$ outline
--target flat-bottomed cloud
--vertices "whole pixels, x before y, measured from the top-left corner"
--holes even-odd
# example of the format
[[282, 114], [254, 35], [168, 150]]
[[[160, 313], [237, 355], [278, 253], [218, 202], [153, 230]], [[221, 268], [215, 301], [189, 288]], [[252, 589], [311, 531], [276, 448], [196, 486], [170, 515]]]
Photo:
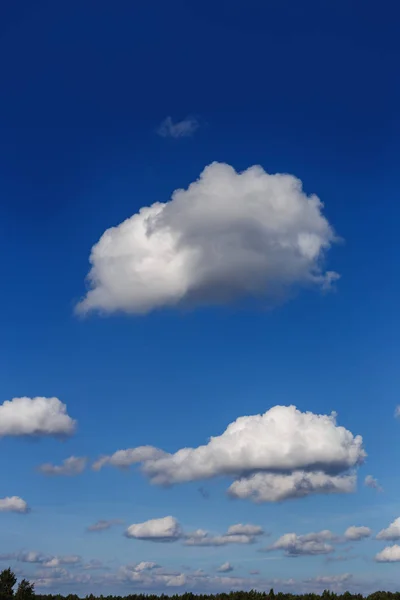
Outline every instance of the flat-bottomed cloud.
[[0, 407], [0, 437], [11, 436], [63, 437], [70, 436], [75, 432], [76, 426], [76, 422], [68, 415], [66, 405], [55, 397], [48, 398], [44, 397], [37, 397], [33, 398], [25, 397], [19, 397], [3, 403]]
[[238, 174], [230, 165], [215, 162], [206, 167], [198, 179], [185, 190], [179, 189], [174, 192], [170, 201], [145, 207], [119, 225], [107, 230], [93, 247], [90, 256], [89, 290], [77, 307], [77, 312], [84, 313], [94, 310], [110, 313], [116, 311], [143, 314], [158, 308], [180, 305], [226, 304], [241, 298], [260, 297], [270, 304], [281, 300], [301, 286], [327, 288], [338, 276], [335, 272], [323, 271], [323, 259], [326, 252], [336, 240], [332, 227], [323, 215], [323, 205], [316, 195], [307, 196], [303, 191], [300, 180], [289, 174], [268, 174], [258, 165]]
[[29, 512], [30, 510], [26, 501], [21, 498], [17, 496], [8, 497], [0, 498], [0, 512], [12, 512], [25, 514]]

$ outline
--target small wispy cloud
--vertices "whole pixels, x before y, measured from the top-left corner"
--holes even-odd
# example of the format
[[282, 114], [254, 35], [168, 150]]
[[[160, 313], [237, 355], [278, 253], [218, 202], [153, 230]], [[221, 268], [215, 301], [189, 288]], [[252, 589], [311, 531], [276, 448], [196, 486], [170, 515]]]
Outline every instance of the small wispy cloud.
[[180, 138], [193, 136], [192, 135], [196, 132], [199, 127], [199, 123], [197, 119], [193, 116], [189, 116], [181, 121], [173, 122], [171, 116], [167, 116], [162, 122], [157, 130], [158, 135], [162, 137]]
[[364, 483], [365, 486], [375, 489], [379, 492], [383, 492], [383, 488], [379, 484], [378, 480], [371, 475], [367, 475], [365, 478]]
[[100, 520], [93, 524], [88, 526], [86, 529], [89, 532], [96, 532], [103, 531], [109, 529], [113, 526], [116, 525], [123, 524], [123, 521], [119, 519], [114, 519], [110, 520]]
[[43, 464], [38, 467], [38, 471], [45, 475], [52, 476], [74, 476], [82, 473], [85, 469], [87, 462], [87, 457], [79, 457], [71, 456], [63, 461], [61, 465], [55, 465], [48, 463]]

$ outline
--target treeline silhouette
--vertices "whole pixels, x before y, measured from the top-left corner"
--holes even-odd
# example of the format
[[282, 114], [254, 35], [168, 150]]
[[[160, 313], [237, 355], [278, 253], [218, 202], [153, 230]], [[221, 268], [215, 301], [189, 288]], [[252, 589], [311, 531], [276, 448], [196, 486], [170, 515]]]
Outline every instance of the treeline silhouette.
[[[248, 591], [235, 591], [227, 593], [211, 594], [196, 594], [188, 592], [187, 593], [170, 595], [164, 594], [132, 594], [124, 596], [117, 595], [99, 596], [89, 595], [85, 596], [86, 600], [318, 600], [320, 599], [327, 600], [400, 600], [400, 592], [394, 592], [378, 591], [366, 596], [359, 594], [353, 594], [346, 592], [339, 594], [326, 590], [321, 594], [310, 593], [304, 594], [294, 594], [270, 591], [271, 592], [261, 592], [254, 590]], [[43, 595], [37, 594], [35, 599], [42, 600], [81, 600], [78, 595], [72, 594], [65, 596], [59, 594], [53, 595], [49, 594]]]
[[[85, 596], [85, 600], [321, 600], [400, 600], [400, 592], [377, 591], [367, 596], [346, 592], [339, 594], [326, 590], [321, 594], [310, 593], [304, 594], [297, 594], [276, 592], [272, 589], [268, 592], [262, 592], [254, 590], [246, 591], [233, 591], [228, 593], [210, 594], [200, 594], [188, 593], [170, 595], [164, 594], [131, 594], [124, 596], [119, 595], [95, 596], [91, 594]], [[0, 600], [82, 600], [77, 594], [64, 595], [60, 594], [35, 594], [34, 585], [25, 579], [21, 580], [16, 590], [17, 578], [10, 568], [0, 571]]]

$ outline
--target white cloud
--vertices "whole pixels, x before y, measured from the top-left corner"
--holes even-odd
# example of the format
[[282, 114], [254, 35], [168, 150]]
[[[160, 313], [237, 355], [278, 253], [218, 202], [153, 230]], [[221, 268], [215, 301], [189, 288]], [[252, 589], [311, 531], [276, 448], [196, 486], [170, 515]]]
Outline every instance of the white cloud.
[[158, 308], [179, 305], [225, 304], [244, 297], [260, 297], [272, 304], [283, 299], [299, 287], [312, 286], [327, 289], [339, 275], [330, 271], [324, 272], [322, 266], [324, 255], [336, 239], [330, 224], [322, 213], [323, 205], [315, 195], [307, 196], [302, 190], [301, 181], [289, 174], [268, 174], [259, 166], [254, 166], [239, 174], [230, 165], [215, 162], [205, 168], [198, 179], [186, 189], [175, 190], [170, 201], [145, 207], [119, 225], [106, 230], [98, 242], [92, 248], [90, 257], [89, 290], [77, 307], [79, 314], [97, 310], [107, 313], [122, 311], [129, 313], [144, 314]]
[[400, 416], [400, 405], [397, 405], [395, 409], [394, 417], [399, 418]]
[[203, 546], [207, 547], [218, 546], [223, 546], [231, 544], [250, 544], [256, 541], [256, 538], [264, 534], [263, 529], [259, 526], [251, 524], [238, 524], [231, 525], [225, 533], [221, 535], [210, 535], [209, 532], [199, 529], [185, 535], [185, 540], [184, 544], [190, 546]]
[[125, 533], [126, 537], [144, 540], [163, 542], [170, 542], [175, 541], [181, 538], [183, 534], [181, 527], [177, 520], [173, 516], [168, 516], [163, 518], [149, 520], [145, 522], [130, 525]]
[[74, 433], [76, 426], [76, 422], [67, 413], [67, 406], [57, 398], [34, 397], [36, 398], [21, 397], [6, 401], [0, 406], [0, 437], [7, 436], [69, 436]]
[[98, 471], [107, 465], [117, 467], [123, 469], [127, 468], [132, 465], [153, 459], [157, 459], [165, 455], [166, 453], [158, 449], [151, 446], [139, 446], [141, 447], [120, 450], [111, 455], [104, 455], [92, 464], [92, 469]]
[[[182, 448], [172, 455], [148, 446], [128, 450], [137, 462], [143, 457], [142, 470], [154, 484], [166, 485], [221, 476], [232, 476], [235, 480], [228, 490], [232, 496], [250, 499], [257, 502], [276, 501], [318, 493], [348, 493], [355, 489], [356, 478], [354, 474], [344, 475], [339, 474], [362, 463], [366, 455], [359, 435], [355, 436], [343, 427], [336, 424], [336, 414], [322, 415], [299, 411], [295, 406], [275, 406], [263, 414], [240, 417], [219, 436], [211, 437], [207, 444], [196, 448]], [[118, 452], [107, 459], [109, 464], [117, 464], [112, 457], [119, 456]], [[143, 454], [142, 448], [146, 448], [146, 456], [155, 456], [147, 459]]]
[[279, 539], [266, 549], [267, 551], [276, 550], [284, 550], [285, 555], [293, 557], [303, 555], [321, 555], [333, 552], [334, 548], [329, 542], [335, 541], [336, 537], [333, 533], [328, 530], [324, 530], [320, 532], [306, 534], [300, 536], [294, 533], [288, 533], [283, 535]]
[[382, 530], [377, 534], [376, 539], [381, 540], [395, 541], [400, 539], [400, 517], [398, 517], [390, 524], [388, 528]]
[[365, 478], [364, 483], [365, 486], [375, 489], [380, 492], [384, 491], [383, 490], [383, 489], [379, 484], [378, 480], [371, 475], [367, 475]]
[[38, 470], [42, 473], [46, 475], [53, 476], [72, 476], [80, 474], [84, 471], [87, 463], [87, 458], [83, 457], [79, 457], [71, 456], [63, 461], [61, 465], [54, 465], [50, 463], [46, 463], [39, 466]]
[[141, 562], [136, 565], [135, 564], [134, 570], [138, 572], [147, 571], [148, 571], [160, 568], [160, 567], [161, 566], [154, 562]]
[[263, 535], [264, 531], [261, 526], [250, 524], [244, 524], [240, 523], [236, 524], [230, 526], [227, 531], [227, 535], [239, 535], [256, 536]]
[[371, 529], [365, 526], [351, 526], [345, 531], [344, 535], [346, 540], [351, 541], [358, 541], [365, 538], [370, 537], [372, 532]]
[[0, 512], [8, 512], [25, 513], [29, 512], [29, 507], [25, 500], [17, 496], [8, 497], [0, 498]]
[[355, 491], [356, 485], [356, 475], [330, 475], [320, 471], [316, 472], [294, 471], [293, 473], [287, 474], [278, 474], [258, 472], [253, 475], [239, 479], [233, 483], [228, 489], [228, 493], [233, 497], [244, 499], [250, 499], [257, 503], [266, 502], [276, 502], [291, 499], [304, 497], [313, 494], [350, 493]]
[[217, 570], [218, 572], [222, 572], [224, 573], [233, 571], [233, 567], [232, 566], [229, 562], [224, 562]]
[[400, 562], [400, 546], [396, 544], [391, 546], [386, 547], [374, 557], [377, 562]]
[[157, 131], [158, 134], [162, 137], [169, 137], [176, 138], [189, 137], [195, 133], [199, 127], [199, 123], [197, 119], [193, 116], [189, 116], [182, 120], [175, 123], [173, 122], [172, 118], [169, 116], [162, 122]]
[[111, 520], [100, 520], [93, 524], [87, 527], [87, 531], [90, 532], [94, 532], [103, 531], [109, 529], [113, 526], [116, 525], [121, 524], [124, 522], [122, 520], [118, 519], [113, 519]]
[[57, 568], [63, 565], [78, 565], [81, 561], [81, 557], [77, 555], [67, 555], [65, 556], [55, 556], [43, 562], [43, 567], [50, 568]]

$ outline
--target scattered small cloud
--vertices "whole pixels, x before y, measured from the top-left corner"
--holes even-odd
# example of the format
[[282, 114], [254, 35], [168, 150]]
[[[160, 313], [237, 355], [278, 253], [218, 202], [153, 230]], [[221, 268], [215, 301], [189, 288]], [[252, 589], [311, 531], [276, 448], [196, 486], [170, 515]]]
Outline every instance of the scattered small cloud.
[[19, 397], [5, 402], [0, 405], [0, 437], [11, 436], [56, 437], [63, 437], [70, 436], [75, 432], [76, 426], [76, 422], [67, 413], [67, 406], [55, 397], [50, 398], [42, 397], [29, 398], [27, 397]]
[[21, 498], [17, 496], [8, 497], [0, 498], [0, 512], [12, 512], [24, 514], [28, 513], [30, 510], [28, 505], [26, 501]]
[[243, 524], [239, 523], [229, 527], [225, 534], [217, 535], [210, 535], [209, 532], [203, 530], [199, 530], [185, 535], [185, 539], [184, 544], [188, 546], [199, 546], [212, 547], [223, 546], [231, 544], [251, 544], [255, 542], [257, 537], [263, 535], [264, 533], [263, 529], [259, 526], [251, 524]]
[[400, 405], [397, 405], [395, 409], [395, 410], [394, 414], [395, 418], [399, 418], [400, 416]]
[[227, 531], [227, 536], [238, 535], [242, 535], [253, 536], [253, 537], [262, 535], [265, 533], [262, 527], [257, 525], [249, 524], [245, 524], [239, 523], [230, 526]]
[[386, 547], [380, 552], [375, 556], [375, 562], [400, 562], [400, 546], [396, 544], [391, 546]]
[[166, 454], [165, 452], [151, 446], [139, 446], [141, 447], [120, 450], [111, 455], [105, 455], [101, 456], [93, 463], [92, 468], [93, 470], [97, 471], [101, 470], [104, 466], [111, 466], [123, 469], [127, 469], [132, 465], [160, 458]]
[[376, 539], [380, 540], [395, 541], [400, 539], [400, 517], [398, 517], [390, 524], [388, 528], [383, 529], [377, 534]]
[[228, 562], [223, 563], [219, 568], [218, 566], [217, 572], [220, 572], [225, 573], [230, 572], [234, 570], [233, 566]]
[[324, 585], [329, 585], [347, 582], [353, 578], [353, 575], [349, 573], [337, 575], [322, 576], [318, 576], [313, 578], [309, 578], [304, 580], [305, 583], [314, 583]]
[[231, 165], [214, 162], [205, 168], [198, 179], [185, 190], [177, 188], [169, 202], [146, 206], [120, 224], [105, 231], [100, 239], [92, 248], [90, 257], [91, 269], [87, 277], [88, 291], [76, 308], [78, 315], [95, 311], [109, 314], [120, 311], [131, 314], [145, 314], [157, 309], [168, 307], [230, 304], [245, 298], [257, 298], [271, 306], [291, 297], [296, 290], [303, 288], [329, 289], [339, 276], [336, 272], [323, 270], [324, 257], [337, 238], [329, 222], [323, 214], [323, 204], [316, 195], [307, 196], [303, 191], [301, 181], [290, 174], [267, 174], [260, 165], [238, 173]]
[[371, 475], [367, 475], [365, 478], [364, 483], [365, 486], [375, 489], [379, 492], [383, 492], [383, 489], [379, 484], [378, 480]]
[[123, 524], [123, 521], [119, 519], [113, 519], [109, 520], [100, 520], [93, 524], [88, 526], [86, 529], [89, 532], [98, 532], [110, 529], [112, 526]]
[[344, 536], [346, 540], [351, 541], [358, 541], [370, 537], [372, 533], [371, 529], [367, 527], [363, 526], [350, 526], [345, 532]]
[[55, 556], [43, 562], [43, 567], [50, 568], [57, 568], [63, 565], [77, 565], [81, 563], [81, 557], [77, 555], [66, 555], [64, 556]]
[[193, 135], [198, 129], [200, 125], [198, 120], [194, 116], [189, 116], [185, 118], [181, 121], [173, 122], [173, 121], [170, 115], [163, 120], [158, 129], [157, 132], [161, 137], [169, 137], [177, 139], [185, 137], [189, 137]]
[[142, 540], [161, 542], [173, 542], [183, 538], [183, 531], [178, 521], [173, 516], [168, 516], [163, 518], [149, 520], [145, 522], [130, 525], [125, 532], [126, 537]]
[[70, 555], [50, 556], [37, 551], [21, 551], [19, 552], [11, 553], [0, 556], [0, 560], [13, 560], [24, 563], [33, 564], [39, 564], [43, 567], [48, 568], [57, 568], [63, 565], [67, 565], [71, 566], [81, 564], [81, 557], [77, 555]]
[[38, 469], [42, 474], [49, 476], [74, 476], [80, 474], [85, 470], [87, 462], [87, 457], [79, 457], [71, 456], [63, 461], [61, 465], [54, 465], [50, 463], [46, 463], [39, 466]]
[[289, 533], [282, 536], [268, 548], [263, 549], [263, 551], [284, 550], [284, 554], [287, 556], [293, 557], [305, 555], [322, 555], [330, 553], [334, 551], [334, 547], [330, 544], [338, 538], [330, 530], [324, 530], [319, 532], [302, 535], [298, 535], [294, 533]]

